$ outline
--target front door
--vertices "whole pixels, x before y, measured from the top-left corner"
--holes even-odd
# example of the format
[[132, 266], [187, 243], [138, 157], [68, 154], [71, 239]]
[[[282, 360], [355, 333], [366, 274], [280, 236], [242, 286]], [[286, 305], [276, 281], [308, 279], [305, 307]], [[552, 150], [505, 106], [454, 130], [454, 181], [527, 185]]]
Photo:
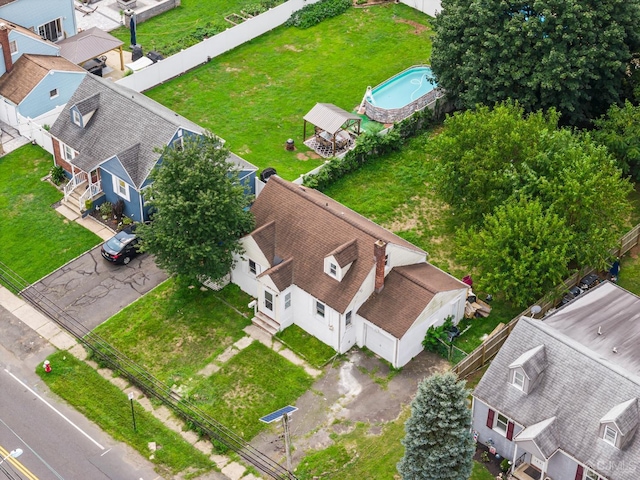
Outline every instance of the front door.
[[265, 289], [264, 292], [264, 298], [262, 304], [262, 309], [264, 313], [273, 318], [274, 314], [274, 303], [275, 297], [273, 293]]

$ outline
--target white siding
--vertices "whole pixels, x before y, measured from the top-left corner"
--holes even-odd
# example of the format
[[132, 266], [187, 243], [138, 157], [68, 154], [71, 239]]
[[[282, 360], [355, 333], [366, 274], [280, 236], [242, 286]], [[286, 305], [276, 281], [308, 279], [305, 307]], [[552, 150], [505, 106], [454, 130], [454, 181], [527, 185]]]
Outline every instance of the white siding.
[[395, 361], [396, 339], [381, 328], [365, 320], [363, 323], [364, 346], [395, 366]]
[[[396, 244], [389, 243], [386, 247], [386, 253], [388, 256], [388, 263], [385, 268], [385, 276], [393, 267], [417, 264], [426, 262], [426, 256], [424, 253], [418, 252]], [[372, 248], [372, 255], [373, 253], [373, 246]]]
[[[240, 240], [244, 250], [244, 254], [238, 257], [234, 268], [231, 273], [231, 281], [254, 298], [258, 296], [258, 291], [256, 275], [261, 273], [270, 267], [269, 263], [256, 243], [254, 239], [250, 236], [246, 236]], [[258, 268], [255, 276], [249, 270], [249, 260], [253, 260]]]

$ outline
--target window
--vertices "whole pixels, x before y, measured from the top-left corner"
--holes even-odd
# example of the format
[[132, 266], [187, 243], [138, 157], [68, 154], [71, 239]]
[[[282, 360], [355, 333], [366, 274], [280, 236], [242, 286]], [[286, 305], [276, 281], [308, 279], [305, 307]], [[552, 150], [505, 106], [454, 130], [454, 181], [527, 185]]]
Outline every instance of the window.
[[15, 40], [9, 42], [10, 53], [13, 54], [17, 53], [18, 52], [18, 48], [17, 43]]
[[64, 156], [65, 160], [69, 161], [73, 160], [74, 156], [74, 151], [68, 145], [64, 144], [64, 149], [63, 147], [64, 152]]
[[46, 24], [42, 25], [38, 27], [38, 34], [43, 38], [50, 41], [55, 42], [62, 38], [63, 34], [61, 19], [59, 18]]
[[585, 480], [600, 480], [600, 478], [598, 474], [591, 470], [588, 470], [587, 468], [585, 476]]
[[72, 114], [73, 118], [72, 119], [74, 124], [81, 126], [82, 124], [81, 117], [80, 113], [76, 110], [72, 110]]
[[516, 370], [515, 370], [513, 374], [513, 385], [520, 389], [520, 390], [524, 390], [524, 376], [520, 371]]
[[265, 292], [265, 308], [268, 310], [272, 311], [273, 309], [273, 296], [270, 292], [266, 291]]
[[284, 308], [286, 309], [290, 308], [291, 304], [291, 292], [288, 292], [285, 296]]
[[337, 267], [335, 264], [331, 263], [330, 264], [329, 266], [330, 274], [335, 277], [337, 274]]
[[384, 265], [387, 266], [388, 266], [389, 256], [389, 254], [385, 254], [385, 261]]
[[508, 419], [504, 416], [500, 414], [498, 414], [496, 424], [494, 428], [498, 431], [504, 433], [502, 434], [506, 435], [508, 424], [509, 423]]
[[322, 303], [318, 301], [316, 301], [316, 314], [319, 316], [324, 318], [325, 314], [325, 305]]
[[130, 200], [129, 185], [123, 180], [113, 175], [113, 186], [114, 192], [128, 201]]
[[51, 99], [56, 98], [58, 95], [58, 90], [56, 89], [54, 89], [49, 92], [50, 98]]
[[615, 446], [616, 444], [617, 435], [617, 431], [609, 426], [605, 426], [604, 433], [604, 440], [608, 443]]
[[346, 327], [350, 327], [352, 323], [352, 311], [350, 311], [346, 313], [345, 319], [345, 323]]
[[257, 267], [256, 264], [253, 260], [249, 260], [248, 262], [249, 266], [249, 272], [254, 275], [256, 275], [257, 271]]
[[184, 148], [184, 141], [183, 137], [181, 137], [173, 141], [173, 143], [174, 149], [177, 151], [182, 151]]

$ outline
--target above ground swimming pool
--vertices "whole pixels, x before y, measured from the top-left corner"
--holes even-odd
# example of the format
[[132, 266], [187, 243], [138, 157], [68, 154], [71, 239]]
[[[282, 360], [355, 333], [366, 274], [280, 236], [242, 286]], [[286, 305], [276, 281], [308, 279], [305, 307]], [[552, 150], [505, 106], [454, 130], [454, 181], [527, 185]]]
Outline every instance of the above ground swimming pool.
[[383, 123], [394, 123], [407, 117], [436, 100], [440, 91], [434, 81], [431, 69], [425, 66], [413, 66], [398, 74], [372, 89], [368, 88], [365, 97], [365, 112], [370, 119]]

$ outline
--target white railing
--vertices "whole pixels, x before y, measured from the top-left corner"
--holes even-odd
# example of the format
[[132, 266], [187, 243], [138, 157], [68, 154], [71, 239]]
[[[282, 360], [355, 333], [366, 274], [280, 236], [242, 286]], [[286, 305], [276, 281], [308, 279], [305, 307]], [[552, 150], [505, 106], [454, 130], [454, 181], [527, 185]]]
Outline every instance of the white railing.
[[79, 206], [80, 210], [84, 210], [86, 200], [91, 200], [100, 193], [102, 192], [101, 185], [101, 180], [99, 180], [95, 183], [91, 183], [84, 193], [80, 196], [79, 201]]
[[77, 186], [87, 181], [87, 176], [86, 172], [79, 172], [73, 176], [69, 182], [65, 185], [64, 190], [64, 199], [68, 201], [68, 198]]

